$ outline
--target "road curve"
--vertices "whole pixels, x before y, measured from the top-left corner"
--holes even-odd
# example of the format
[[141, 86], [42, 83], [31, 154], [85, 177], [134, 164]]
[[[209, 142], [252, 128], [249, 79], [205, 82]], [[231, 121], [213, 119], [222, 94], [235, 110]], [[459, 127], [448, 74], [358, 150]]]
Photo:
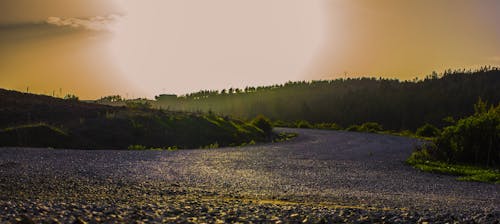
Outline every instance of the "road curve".
[[12, 222], [28, 220], [58, 222], [88, 221], [93, 222], [111, 222], [131, 220], [141, 220], [145, 222], [310, 222], [382, 222], [395, 223], [431, 221], [494, 222], [500, 220], [500, 185], [457, 181], [454, 177], [420, 172], [404, 164], [413, 147], [421, 143], [417, 140], [396, 136], [350, 132], [297, 129], [278, 129], [279, 131], [296, 132], [300, 136], [288, 142], [222, 149], [166, 151], [72, 150], [10, 148], [0, 148], [0, 222]]

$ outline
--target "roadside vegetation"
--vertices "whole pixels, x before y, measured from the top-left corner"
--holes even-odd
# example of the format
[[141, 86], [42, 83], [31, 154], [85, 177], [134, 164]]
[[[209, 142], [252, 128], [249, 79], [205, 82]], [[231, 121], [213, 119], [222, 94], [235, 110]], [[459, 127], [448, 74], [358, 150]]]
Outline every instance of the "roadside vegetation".
[[416, 150], [410, 157], [407, 162], [420, 170], [429, 172], [446, 173], [460, 176], [458, 180], [478, 181], [487, 182], [500, 183], [500, 104], [496, 106], [489, 106], [481, 100], [475, 106], [475, 114], [461, 119], [444, 128], [441, 132], [433, 128], [423, 127], [420, 129], [425, 135], [429, 134], [435, 135], [431, 142]]
[[234, 119], [227, 116], [219, 116], [212, 113], [177, 112], [162, 110], [150, 109], [151, 105], [143, 102], [132, 102], [120, 107], [114, 107], [97, 104], [80, 102], [75, 96], [61, 99], [45, 96], [22, 93], [0, 89], [0, 146], [46, 147], [63, 148], [108, 149], [129, 149], [133, 150], [156, 149], [201, 148], [213, 148], [225, 146], [238, 146], [244, 144], [254, 144], [258, 142], [271, 142], [276, 135], [272, 131], [272, 126], [268, 119], [261, 116], [250, 122]]

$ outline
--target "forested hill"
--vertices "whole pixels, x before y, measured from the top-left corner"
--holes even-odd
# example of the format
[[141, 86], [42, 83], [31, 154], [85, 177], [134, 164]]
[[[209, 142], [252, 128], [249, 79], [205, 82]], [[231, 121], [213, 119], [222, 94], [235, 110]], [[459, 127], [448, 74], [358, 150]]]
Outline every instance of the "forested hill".
[[194, 111], [210, 111], [220, 114], [225, 114], [242, 118], [252, 118], [259, 114], [264, 115], [274, 120], [291, 121], [305, 120], [312, 123], [329, 122], [334, 122], [345, 127], [351, 125], [366, 122], [377, 122], [381, 124], [387, 129], [399, 130], [406, 129], [414, 129], [426, 123], [434, 124], [439, 126], [444, 124], [443, 118], [450, 116], [456, 118], [462, 117], [473, 113], [473, 105], [479, 98], [496, 105], [500, 100], [500, 70], [496, 68], [486, 68], [476, 71], [448, 71], [440, 75], [434, 73], [423, 80], [417, 81], [402, 81], [391, 79], [361, 78], [351, 78], [323, 81], [301, 82], [290, 82], [283, 85], [278, 85], [263, 87], [248, 87], [244, 89], [233, 89], [218, 91], [202, 91], [180, 97], [169, 95], [159, 95], [153, 105], [166, 109]]

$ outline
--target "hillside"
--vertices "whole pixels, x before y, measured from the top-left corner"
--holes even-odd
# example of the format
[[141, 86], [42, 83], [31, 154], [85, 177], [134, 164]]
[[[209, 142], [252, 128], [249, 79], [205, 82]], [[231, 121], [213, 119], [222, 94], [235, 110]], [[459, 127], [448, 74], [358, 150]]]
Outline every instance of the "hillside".
[[124, 149], [133, 145], [139, 145], [148, 148], [194, 148], [212, 145], [224, 146], [229, 145], [236, 145], [253, 141], [263, 141], [269, 137], [259, 128], [241, 121], [209, 114], [178, 112], [167, 112], [160, 110], [136, 107], [114, 107], [90, 103], [86, 103], [75, 100], [67, 100], [50, 97], [0, 89], [0, 146], [59, 147], [94, 149]]
[[285, 84], [261, 87], [248, 87], [244, 89], [231, 89], [219, 91], [202, 91], [178, 97], [170, 95], [160, 95], [153, 103], [156, 107], [167, 108], [171, 110], [192, 111], [211, 111], [215, 113], [228, 115], [246, 119], [262, 114], [276, 121], [294, 122], [304, 120], [313, 123], [337, 123], [344, 127], [365, 122], [379, 122], [384, 128], [395, 130], [415, 129], [427, 123], [442, 126], [446, 124], [443, 119], [450, 116], [454, 118], [464, 117], [473, 113], [473, 105], [479, 98], [496, 105], [500, 100], [500, 70], [496, 68], [484, 68], [476, 71], [449, 70], [440, 75], [434, 73], [423, 80], [403, 81], [393, 79], [357, 78], [305, 82], [289, 82]]

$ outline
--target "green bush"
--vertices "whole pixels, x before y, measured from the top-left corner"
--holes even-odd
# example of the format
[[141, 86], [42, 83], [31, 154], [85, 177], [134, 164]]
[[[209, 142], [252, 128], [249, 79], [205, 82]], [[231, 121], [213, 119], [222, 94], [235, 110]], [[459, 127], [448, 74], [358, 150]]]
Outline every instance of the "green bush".
[[262, 115], [258, 115], [252, 122], [252, 124], [260, 129], [268, 136], [272, 134], [272, 131], [273, 127], [270, 120]]
[[500, 105], [486, 110], [486, 104], [480, 101], [475, 105], [476, 111], [474, 115], [459, 120], [453, 125], [444, 128], [441, 134], [436, 140], [436, 144], [439, 151], [438, 159], [440, 159], [455, 163], [465, 163], [486, 166], [491, 166], [500, 167]]
[[358, 125], [352, 125], [348, 127], [347, 126], [346, 131], [352, 131], [357, 132], [361, 131], [361, 127]]
[[368, 132], [375, 133], [383, 131], [383, 126], [375, 122], [367, 122], [360, 125], [352, 125], [347, 128], [346, 131], [364, 132]]
[[361, 125], [361, 131], [366, 132], [371, 132], [375, 133], [378, 132], [383, 131], [383, 127], [379, 123], [373, 122], [367, 122]]
[[313, 127], [308, 121], [302, 120], [300, 121], [298, 121], [296, 126], [298, 127], [296, 128], [313, 128]]
[[440, 134], [440, 130], [434, 126], [428, 123], [424, 125], [416, 130], [416, 134], [419, 136], [426, 137], [435, 137], [439, 135]]

